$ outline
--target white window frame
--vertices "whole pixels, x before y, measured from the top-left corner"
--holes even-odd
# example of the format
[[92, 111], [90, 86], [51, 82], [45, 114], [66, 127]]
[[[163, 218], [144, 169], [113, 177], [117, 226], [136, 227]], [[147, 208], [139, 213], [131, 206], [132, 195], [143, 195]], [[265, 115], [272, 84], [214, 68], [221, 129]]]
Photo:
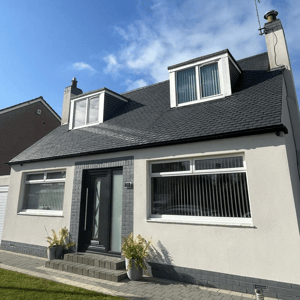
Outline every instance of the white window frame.
[[[199, 61], [176, 67], [169, 70], [170, 90], [170, 108], [185, 106], [223, 98], [232, 94], [230, 74], [229, 61], [232, 62], [239, 72], [240, 73], [239, 68], [227, 52], [223, 54], [208, 58], [204, 60]], [[178, 104], [177, 93], [177, 73], [184, 70], [194, 68], [195, 68], [196, 76], [196, 83], [197, 99], [187, 102]], [[206, 97], [201, 97], [201, 88], [200, 71], [199, 71], [202, 66], [209, 65], [217, 62], [218, 66], [220, 89], [220, 94]]]
[[[75, 99], [71, 101], [71, 111], [70, 116], [71, 114], [69, 129], [76, 129], [95, 125], [103, 122], [104, 101], [104, 100], [104, 91], [96, 94], [92, 94], [84, 97], [80, 97]], [[75, 127], [75, 103], [79, 101], [86, 101], [85, 123], [84, 125], [78, 126]], [[91, 123], [87, 124], [89, 105], [90, 107], [90, 100], [97, 98], [98, 98], [99, 104], [98, 121]]]
[[[176, 102], [178, 107], [208, 101], [221, 98], [223, 97], [223, 84], [221, 84], [221, 78], [220, 74], [222, 71], [222, 66], [220, 58], [219, 60], [215, 60], [207, 63], [199, 64], [194, 67], [195, 71], [195, 77], [196, 91], [197, 99], [182, 103], [178, 103], [178, 95], [177, 90], [178, 92], [177, 85], [177, 76], [178, 72], [183, 71], [189, 69], [193, 69], [191, 68], [185, 68], [176, 72], [176, 82], [175, 86], [176, 94]], [[200, 74], [200, 70], [202, 67], [210, 65], [217, 63], [218, 67], [219, 78], [220, 92], [221, 93], [205, 97], [202, 96], [202, 80]]]
[[[217, 225], [232, 226], [253, 227], [251, 204], [250, 197], [248, 180], [246, 167], [245, 154], [243, 153], [233, 153], [229, 154], [223, 155], [199, 156], [185, 158], [166, 160], [153, 160], [149, 161], [148, 186], [149, 186], [147, 212], [147, 222], [171, 223], [192, 224]], [[204, 174], [224, 174], [226, 173], [245, 173], [246, 177], [249, 205], [251, 213], [251, 218], [225, 217], [217, 217], [195, 216], [164, 215], [151, 214], [152, 199], [151, 190], [152, 190], [151, 183], [151, 178], [156, 177], [186, 176], [194, 174], [195, 175]], [[200, 170], [195, 170], [195, 161], [198, 160], [224, 158], [228, 157], [243, 157], [243, 167], [235, 168]], [[186, 161], [190, 160], [190, 171], [172, 172], [152, 173], [152, 164], [175, 162], [182, 161]]]
[[[63, 209], [61, 210], [53, 210], [33, 209], [23, 209], [23, 205], [24, 201], [26, 184], [32, 184], [51, 183], [66, 182], [66, 177], [64, 178], [52, 179], [47, 179], [47, 174], [52, 173], [63, 172], [67, 173], [65, 169], [57, 169], [59, 170], [38, 171], [32, 172], [28, 172], [24, 173], [23, 178], [23, 192], [21, 197], [20, 206], [20, 210], [18, 211], [18, 215], [29, 215], [50, 216], [63, 216]], [[36, 174], [43, 174], [43, 179], [33, 180], [26, 180], [28, 174], [29, 175], [34, 175]], [[64, 203], [64, 198], [63, 201]]]

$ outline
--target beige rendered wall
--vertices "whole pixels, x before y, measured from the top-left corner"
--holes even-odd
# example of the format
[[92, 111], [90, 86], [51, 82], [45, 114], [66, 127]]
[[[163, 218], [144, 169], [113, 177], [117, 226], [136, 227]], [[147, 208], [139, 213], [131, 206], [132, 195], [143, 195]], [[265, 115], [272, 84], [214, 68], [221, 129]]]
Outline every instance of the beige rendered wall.
[[[12, 165], [9, 190], [7, 202], [7, 206], [2, 236], [2, 240], [24, 243], [43, 246], [47, 246], [46, 239], [47, 233], [46, 235], [45, 226], [50, 236], [52, 228], [56, 231], [65, 226], [70, 229], [71, 208], [73, 184], [75, 166], [75, 162], [82, 161], [93, 160], [117, 157], [123, 157], [129, 154], [125, 152], [118, 152], [120, 153], [108, 154], [99, 156], [88, 156], [77, 158], [62, 159], [49, 161], [24, 164], [21, 166], [20, 164]], [[24, 174], [27, 172], [54, 170], [56, 169], [65, 169], [66, 171], [65, 191], [64, 195], [63, 212], [63, 216], [48, 216], [26, 215], [17, 214], [21, 209], [22, 205], [24, 185]]]
[[[157, 254], [153, 260], [178, 266], [273, 280], [300, 284], [300, 262], [299, 258], [300, 248], [299, 229], [293, 194], [294, 188], [291, 184], [286, 147], [286, 138], [282, 132], [280, 138], [273, 133], [252, 136], [146, 149], [102, 155], [88, 156], [78, 159], [74, 158], [12, 166], [10, 190], [2, 240], [46, 246], [44, 225], [48, 230], [53, 229], [57, 230], [62, 226], [70, 227], [70, 215], [75, 161], [111, 158], [131, 155], [135, 156], [134, 167], [134, 235], [139, 233], [147, 239], [152, 237], [154, 248]], [[147, 221], [148, 185], [148, 164], [153, 159], [175, 158], [227, 154], [232, 153], [245, 153], [250, 201], [252, 213], [253, 227], [158, 223]], [[63, 212], [63, 217], [50, 217], [17, 215], [18, 205], [22, 199], [22, 175], [28, 171], [39, 170], [46, 170], [64, 167], [67, 171]]]
[[10, 179], [10, 175], [2, 175], [4, 176], [0, 176], [0, 186], [8, 186], [9, 184]]
[[[293, 189], [291, 185], [290, 175], [283, 132], [279, 138], [273, 133], [260, 135], [167, 147], [150, 149], [139, 152], [135, 157], [134, 223], [134, 230], [135, 234], [139, 233], [147, 239], [152, 237], [156, 255], [152, 260], [157, 262], [173, 264], [178, 266], [232, 274], [300, 284], [300, 243], [297, 217], [295, 207]], [[152, 222], [147, 221], [147, 179], [147, 170], [148, 160], [156, 158], [178, 158], [184, 156], [201, 156], [232, 153], [245, 152], [250, 201], [252, 213], [253, 227], [175, 224]]]

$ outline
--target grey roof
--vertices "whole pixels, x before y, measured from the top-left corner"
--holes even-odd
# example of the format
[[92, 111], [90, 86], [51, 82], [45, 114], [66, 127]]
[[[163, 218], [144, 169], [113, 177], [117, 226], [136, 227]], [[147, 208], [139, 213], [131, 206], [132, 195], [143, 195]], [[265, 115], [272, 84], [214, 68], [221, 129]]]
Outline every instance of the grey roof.
[[281, 121], [282, 101], [282, 70], [268, 72], [268, 60], [267, 53], [254, 56], [237, 61], [243, 71], [233, 91], [232, 95], [222, 99], [170, 109], [169, 81], [165, 81], [122, 94], [130, 100], [125, 104], [108, 120], [101, 124], [80, 129], [68, 130], [68, 124], [59, 127], [13, 159], [9, 163], [15, 163], [53, 159], [97, 153], [102, 153], [179, 143], [230, 137], [234, 136], [286, 130]]

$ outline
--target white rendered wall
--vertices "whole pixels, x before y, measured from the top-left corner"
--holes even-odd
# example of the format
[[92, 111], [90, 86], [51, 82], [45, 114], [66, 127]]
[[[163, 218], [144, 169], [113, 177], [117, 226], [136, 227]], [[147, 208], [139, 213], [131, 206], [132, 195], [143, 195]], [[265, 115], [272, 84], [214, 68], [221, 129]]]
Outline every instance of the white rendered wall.
[[[135, 157], [134, 169], [135, 173], [134, 208], [134, 230], [135, 234], [139, 233], [147, 239], [152, 237], [155, 249], [158, 253], [153, 261], [162, 263], [173, 264], [177, 266], [266, 279], [300, 284], [300, 262], [299, 258], [300, 246], [298, 219], [296, 213], [295, 205], [294, 196], [290, 178], [291, 174], [288, 165], [286, 148], [284, 144], [286, 137], [282, 134], [279, 138], [274, 134], [260, 135], [168, 147], [145, 150]], [[148, 200], [146, 194], [147, 188], [147, 159], [158, 158], [177, 158], [186, 155], [204, 155], [233, 153], [237, 151], [243, 151], [245, 155], [249, 188], [249, 194], [252, 213], [253, 226], [248, 228], [231, 226], [201, 225], [172, 224], [147, 222], [146, 215]]]
[[[296, 172], [288, 168], [294, 157], [288, 158], [285, 144], [290, 135], [277, 137], [274, 133], [252, 136], [146, 149], [102, 155], [87, 156], [75, 159], [63, 159], [55, 161], [43, 162], [12, 166], [10, 190], [2, 239], [10, 241], [46, 246], [46, 235], [44, 227], [57, 230], [62, 226], [70, 227], [71, 204], [75, 161], [84, 161], [133, 155], [135, 159], [134, 164], [134, 235], [139, 233], [147, 239], [152, 237], [155, 250], [159, 254], [154, 261], [178, 266], [232, 274], [300, 284], [300, 263], [299, 256], [300, 250], [299, 227], [294, 198], [299, 196], [295, 191], [295, 180], [291, 183], [291, 177]], [[148, 166], [151, 159], [176, 158], [194, 156], [228, 154], [237, 152], [245, 154], [251, 208], [254, 227], [172, 224], [147, 222]], [[51, 217], [18, 215], [18, 204], [22, 199], [22, 174], [29, 171], [55, 169], [65, 167], [67, 172], [63, 210], [63, 217]]]

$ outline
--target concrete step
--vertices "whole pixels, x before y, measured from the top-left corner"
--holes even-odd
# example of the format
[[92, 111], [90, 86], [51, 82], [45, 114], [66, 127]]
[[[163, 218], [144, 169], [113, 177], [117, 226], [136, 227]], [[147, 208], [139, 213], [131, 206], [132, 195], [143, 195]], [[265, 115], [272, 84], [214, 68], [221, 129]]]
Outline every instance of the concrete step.
[[69, 253], [64, 255], [64, 260], [67, 261], [91, 266], [103, 268], [111, 270], [120, 270], [125, 269], [125, 260], [117, 257], [107, 256], [99, 254], [86, 253], [82, 253], [79, 252], [75, 253]]
[[64, 260], [57, 259], [55, 260], [46, 261], [45, 266], [48, 268], [85, 276], [117, 282], [119, 282], [124, 279], [127, 278], [127, 274], [126, 270], [116, 270], [99, 267], [97, 267], [90, 265]]

